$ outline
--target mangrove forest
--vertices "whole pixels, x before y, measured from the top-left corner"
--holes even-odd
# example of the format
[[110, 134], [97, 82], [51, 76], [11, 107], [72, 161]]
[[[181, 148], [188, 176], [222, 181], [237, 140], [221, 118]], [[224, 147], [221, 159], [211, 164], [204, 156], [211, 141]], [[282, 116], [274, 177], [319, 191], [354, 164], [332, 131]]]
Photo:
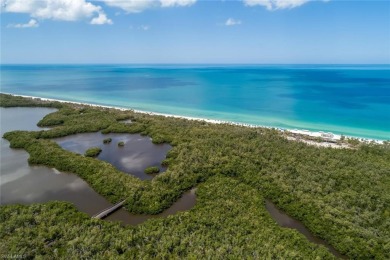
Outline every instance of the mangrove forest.
[[[125, 199], [124, 209], [133, 214], [158, 214], [171, 206], [184, 192], [196, 188], [196, 204], [192, 209], [162, 218], [155, 218], [134, 226], [94, 219], [67, 201], [55, 201], [25, 205], [0, 205], [0, 250], [2, 257], [19, 256], [28, 259], [39, 258], [148, 259], [152, 258], [227, 259], [333, 259], [338, 257], [324, 246], [313, 243], [296, 230], [279, 226], [266, 209], [266, 201], [271, 201], [290, 216], [302, 222], [312, 234], [324, 240], [339, 252], [339, 256], [352, 259], [390, 259], [390, 146], [387, 141], [382, 144], [357, 142], [350, 148], [337, 149], [317, 146], [287, 139], [283, 132], [272, 129], [257, 127], [252, 128], [229, 124], [213, 124], [206, 122], [138, 113], [132, 111], [19, 97], [0, 94], [1, 107], [52, 107], [58, 110], [41, 119], [38, 124], [46, 129], [38, 131], [9, 131], [2, 137], [8, 140], [11, 148], [26, 150], [29, 155], [28, 162], [31, 166], [40, 165], [75, 174], [87, 182], [89, 186], [112, 203], [117, 203]], [[162, 164], [168, 167], [166, 171], [158, 174], [150, 180], [142, 180], [119, 170], [109, 163], [90, 157], [98, 154], [96, 148], [86, 156], [65, 150], [51, 139], [82, 133], [100, 132], [104, 134], [115, 133], [139, 134], [150, 137], [155, 144], [167, 143], [172, 146]], [[149, 174], [158, 172], [158, 166], [145, 169]], [[132, 120], [124, 125], [123, 120]], [[120, 146], [125, 143], [113, 143]]]

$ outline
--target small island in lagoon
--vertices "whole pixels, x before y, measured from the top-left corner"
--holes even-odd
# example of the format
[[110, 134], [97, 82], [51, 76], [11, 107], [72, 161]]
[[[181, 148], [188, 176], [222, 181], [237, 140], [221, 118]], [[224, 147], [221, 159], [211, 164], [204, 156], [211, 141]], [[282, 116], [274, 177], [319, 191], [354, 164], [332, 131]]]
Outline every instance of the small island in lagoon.
[[101, 153], [102, 149], [98, 147], [93, 147], [89, 148], [85, 153], [85, 156], [90, 157], [96, 157]]

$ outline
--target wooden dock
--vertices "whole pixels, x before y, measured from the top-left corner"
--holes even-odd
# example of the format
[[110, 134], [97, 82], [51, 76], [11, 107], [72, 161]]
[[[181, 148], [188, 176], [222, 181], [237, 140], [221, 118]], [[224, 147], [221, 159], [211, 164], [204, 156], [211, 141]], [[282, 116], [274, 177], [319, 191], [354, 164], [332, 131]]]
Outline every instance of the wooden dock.
[[101, 219], [105, 218], [106, 217], [117, 210], [122, 207], [125, 202], [125, 200], [122, 201], [116, 204], [111, 207], [106, 209], [99, 213], [93, 216], [92, 218]]

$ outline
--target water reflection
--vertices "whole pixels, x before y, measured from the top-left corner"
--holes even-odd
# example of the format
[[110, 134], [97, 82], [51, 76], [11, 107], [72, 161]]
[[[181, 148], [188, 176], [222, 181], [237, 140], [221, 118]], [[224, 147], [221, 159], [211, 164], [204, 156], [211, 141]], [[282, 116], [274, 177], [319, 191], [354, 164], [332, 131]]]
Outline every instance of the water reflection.
[[[160, 168], [160, 172], [164, 172], [167, 169], [161, 165], [162, 160], [164, 160], [168, 151], [173, 147], [167, 144], [153, 144], [149, 137], [142, 136], [139, 134], [115, 134], [113, 133], [104, 135], [99, 132], [95, 133], [87, 133], [79, 134], [53, 139], [56, 142], [64, 149], [80, 154], [84, 154], [87, 149], [93, 147], [100, 147], [102, 151], [97, 158], [110, 163], [118, 169], [124, 172], [129, 173], [141, 179], [141, 180], [152, 179], [155, 175], [149, 175], [144, 173], [145, 168], [152, 166], [157, 166]], [[103, 140], [111, 137], [112, 141], [104, 145]], [[118, 146], [118, 142], [124, 142], [124, 146]]]
[[[43, 130], [35, 124], [47, 114], [56, 111], [56, 109], [46, 108], [0, 108], [0, 117], [1, 121], [0, 126], [0, 134], [2, 138], [4, 133], [15, 130]], [[1, 190], [3, 185], [22, 177], [28, 174], [30, 170], [28, 167], [23, 167], [27, 165], [28, 154], [23, 150], [10, 149], [8, 140], [1, 138], [0, 143], [1, 141], [0, 172], [1, 181], [0, 184]], [[0, 200], [2, 200], [3, 196], [1, 196]], [[24, 164], [20, 163], [24, 161]]]

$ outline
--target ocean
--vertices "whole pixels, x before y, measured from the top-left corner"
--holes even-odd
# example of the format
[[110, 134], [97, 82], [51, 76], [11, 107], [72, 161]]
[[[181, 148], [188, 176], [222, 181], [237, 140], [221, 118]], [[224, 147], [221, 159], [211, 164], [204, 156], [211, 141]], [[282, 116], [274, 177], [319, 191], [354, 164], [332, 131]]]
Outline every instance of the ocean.
[[350, 136], [383, 140], [390, 140], [390, 65], [1, 65], [1, 92], [120, 107], [167, 114], [228, 121], [287, 129], [306, 129], [312, 131], [325, 131]]

